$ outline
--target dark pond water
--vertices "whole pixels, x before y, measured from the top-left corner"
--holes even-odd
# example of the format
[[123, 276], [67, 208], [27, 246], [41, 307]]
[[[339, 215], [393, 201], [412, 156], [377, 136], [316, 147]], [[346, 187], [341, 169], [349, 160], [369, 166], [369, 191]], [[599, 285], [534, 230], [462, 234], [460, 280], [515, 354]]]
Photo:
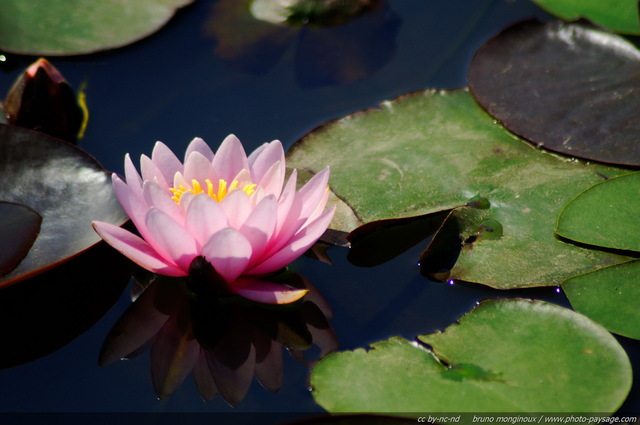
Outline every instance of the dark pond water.
[[[112, 52], [81, 57], [50, 59], [75, 87], [86, 81], [90, 122], [81, 146], [93, 155], [108, 169], [122, 173], [124, 153], [149, 154], [155, 140], [162, 140], [177, 152], [183, 152], [191, 138], [199, 135], [215, 147], [229, 133], [236, 134], [250, 151], [261, 143], [278, 138], [289, 148], [302, 135], [324, 122], [416, 89], [465, 87], [467, 67], [476, 48], [502, 27], [531, 16], [547, 17], [541, 10], [526, 0], [461, 0], [453, 1], [389, 0], [383, 10], [336, 28], [292, 31], [287, 44], [278, 52], [266, 52], [263, 61], [249, 66], [235, 66], [213, 54], [216, 42], [207, 28], [215, 1], [200, 0], [180, 12], [162, 31], [138, 43]], [[254, 382], [245, 400], [233, 409], [220, 398], [203, 403], [190, 377], [173, 395], [159, 402], [152, 388], [148, 351], [133, 359], [98, 367], [98, 353], [108, 331], [130, 304], [129, 289], [116, 285], [103, 299], [116, 301], [94, 325], [57, 351], [24, 364], [0, 370], [0, 412], [287, 412], [318, 413], [324, 411], [315, 404], [307, 388], [308, 367], [285, 354], [283, 387], [275, 395]], [[503, 293], [477, 285], [432, 283], [420, 275], [416, 259], [424, 246], [418, 246], [386, 264], [371, 268], [358, 268], [346, 261], [347, 249], [329, 248], [332, 265], [302, 257], [292, 266], [310, 280], [324, 296], [335, 313], [331, 322], [342, 349], [356, 348], [395, 335], [409, 337], [445, 328], [483, 298], [523, 296], [544, 299], [568, 306], [565, 297], [553, 288]], [[331, 64], [345, 62], [353, 53], [348, 43], [332, 43], [327, 50], [322, 41], [350, 36], [358, 50], [377, 58], [358, 82], [326, 73]], [[39, 307], [23, 329], [40, 339], [38, 330], [66, 315], [68, 308]], [[7, 87], [32, 58], [8, 56], [0, 76], [0, 87]], [[621, 339], [635, 366], [640, 365], [640, 345], [635, 341]], [[621, 412], [640, 411], [637, 384]], [[101, 284], [95, 274], [86, 272], [79, 287], [84, 289]], [[33, 298], [27, 295], [15, 302], [31, 303]], [[86, 306], [89, 316], [94, 307]]]

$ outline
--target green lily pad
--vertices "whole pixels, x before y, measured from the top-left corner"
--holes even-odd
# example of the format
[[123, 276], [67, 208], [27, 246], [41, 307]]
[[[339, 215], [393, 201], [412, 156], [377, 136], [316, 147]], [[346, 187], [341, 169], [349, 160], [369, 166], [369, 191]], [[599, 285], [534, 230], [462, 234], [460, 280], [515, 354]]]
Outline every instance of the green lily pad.
[[637, 135], [640, 131], [640, 122], [637, 118], [640, 99], [636, 94], [640, 89], [640, 51], [633, 44], [619, 36], [583, 23], [546, 23], [530, 20], [509, 27], [488, 41], [476, 52], [469, 71], [469, 83], [471, 91], [479, 103], [509, 130], [545, 148], [569, 155], [613, 164], [640, 165], [640, 146], [637, 142]]
[[13, 270], [26, 255], [36, 239], [40, 229], [42, 218], [39, 214], [29, 207], [22, 205], [0, 201], [0, 232], [3, 236], [0, 240], [0, 276], [4, 275]]
[[640, 251], [640, 222], [638, 215], [640, 208], [640, 172], [605, 180], [587, 189], [566, 205], [558, 218], [556, 232], [561, 236], [582, 243], [616, 249]]
[[88, 154], [75, 146], [38, 132], [2, 124], [0, 128], [0, 179], [3, 183], [0, 189], [0, 200], [25, 205], [43, 217], [40, 231], [26, 257], [10, 272], [0, 279], [0, 288], [44, 271], [86, 250], [100, 240], [91, 225], [92, 220], [104, 221], [119, 225], [123, 224], [128, 218], [116, 198], [112, 187], [110, 175]]
[[312, 371], [311, 383], [315, 400], [330, 412], [614, 412], [624, 401], [631, 387], [632, 373], [629, 360], [624, 350], [609, 332], [583, 315], [546, 302], [525, 300], [488, 300], [442, 332], [421, 336], [415, 342], [398, 337], [372, 344], [371, 348], [330, 354], [319, 362]]
[[640, 261], [635, 261], [609, 267], [598, 271], [574, 277], [564, 282], [561, 286], [575, 310], [587, 316], [604, 326], [610, 331], [631, 338], [640, 339], [640, 311], [638, 307], [640, 300], [640, 285], [638, 285], [638, 276], [640, 276]]
[[[479, 107], [466, 90], [449, 92], [439, 91], [416, 92], [382, 104], [379, 109], [369, 109], [326, 124], [308, 134], [295, 144], [288, 154], [288, 166], [315, 172], [331, 166], [330, 188], [363, 224], [385, 219], [413, 217], [448, 210], [465, 205], [479, 195], [489, 203], [482, 208], [468, 208], [477, 212], [464, 223], [462, 232], [472, 235], [486, 219], [502, 225], [502, 236], [494, 238], [484, 237], [463, 249], [451, 274], [451, 278], [481, 283], [498, 288], [558, 285], [568, 277], [629, 259], [609, 253], [586, 249], [558, 240], [554, 234], [556, 218], [563, 206], [581, 190], [609, 177], [627, 173], [617, 168], [564, 160], [537, 149], [507, 132]], [[330, 228], [350, 233], [353, 228], [338, 210]]]
[[51, 2], [47, 0], [34, 0], [27, 2], [20, 0], [3, 0], [0, 9], [0, 50], [21, 54], [38, 55], [65, 55], [84, 54], [124, 46], [150, 35], [164, 25], [173, 15], [177, 9], [190, 3], [194, 0], [140, 0], [100, 1], [84, 0]]
[[[638, 210], [640, 206], [640, 172], [605, 180], [587, 189], [566, 205], [559, 217], [556, 230], [559, 235], [579, 242], [609, 248], [636, 251], [640, 251], [640, 223], [638, 223]], [[638, 281], [640, 262], [634, 261], [578, 276], [565, 281], [562, 286], [573, 308], [605, 326], [611, 331], [632, 338], [640, 339], [640, 317], [638, 306], [640, 299], [640, 287]]]
[[550, 13], [566, 20], [573, 20], [581, 18], [586, 18], [599, 25], [617, 32], [631, 34], [640, 34], [640, 21], [637, 0], [532, 0], [537, 4]]

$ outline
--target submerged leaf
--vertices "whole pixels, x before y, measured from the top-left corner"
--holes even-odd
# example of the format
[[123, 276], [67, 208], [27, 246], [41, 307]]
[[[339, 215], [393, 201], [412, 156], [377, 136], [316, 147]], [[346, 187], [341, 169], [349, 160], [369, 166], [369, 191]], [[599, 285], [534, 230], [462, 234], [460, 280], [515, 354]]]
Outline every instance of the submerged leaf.
[[640, 126], [637, 112], [640, 107], [640, 51], [633, 44], [618, 36], [582, 23], [547, 23], [531, 20], [507, 28], [484, 44], [477, 52], [471, 64], [469, 78], [470, 90], [479, 103], [509, 130], [545, 148], [573, 156], [615, 164], [640, 165], [640, 146], [637, 142]]
[[48, 0], [32, 0], [28, 2], [21, 0], [4, 0], [1, 5], [0, 22], [0, 49], [4, 51], [32, 55], [66, 55], [90, 53], [130, 44], [155, 32], [171, 18], [177, 9], [190, 3], [194, 0], [137, 0], [105, 1], [81, 0], [52, 2]]
[[311, 380], [315, 400], [330, 412], [424, 412], [613, 412], [624, 402], [630, 389], [632, 373], [628, 357], [614, 337], [603, 328], [582, 315], [546, 302], [523, 300], [491, 300], [485, 302], [442, 332], [422, 336], [418, 339], [430, 346], [396, 337], [373, 344], [370, 350], [361, 349], [327, 355], [312, 371]]
[[[459, 236], [463, 242], [480, 231], [483, 223], [501, 224], [503, 233], [482, 231], [479, 240], [466, 244], [451, 274], [452, 278], [481, 283], [498, 288], [558, 285], [568, 277], [629, 259], [613, 254], [585, 249], [557, 239], [554, 234], [555, 220], [562, 207], [581, 190], [608, 177], [626, 173], [620, 169], [559, 159], [518, 139], [493, 122], [466, 91], [443, 92], [427, 91], [413, 93], [382, 104], [381, 108], [358, 112], [318, 128], [296, 143], [288, 154], [288, 165], [316, 173], [327, 166], [331, 167], [331, 189], [363, 224], [379, 220], [412, 217], [439, 212], [469, 204], [480, 208], [465, 208], [469, 213], [461, 216]], [[355, 230], [338, 210], [330, 228], [346, 232]]]

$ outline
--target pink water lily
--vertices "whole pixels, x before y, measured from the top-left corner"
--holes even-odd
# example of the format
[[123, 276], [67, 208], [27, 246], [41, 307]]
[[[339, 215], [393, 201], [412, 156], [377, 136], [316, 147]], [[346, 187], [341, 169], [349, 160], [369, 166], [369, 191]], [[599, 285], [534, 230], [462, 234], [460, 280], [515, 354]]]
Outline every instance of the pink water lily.
[[334, 208], [325, 209], [329, 194], [328, 184], [329, 170], [325, 169], [309, 180], [300, 190], [296, 190], [297, 174], [294, 170], [285, 184], [285, 159], [282, 144], [277, 140], [264, 144], [247, 157], [240, 141], [231, 134], [223, 142], [215, 154], [201, 138], [195, 138], [188, 146], [183, 164], [162, 142], [157, 142], [150, 157], [141, 156], [139, 175], [129, 155], [125, 156], [125, 180], [113, 174], [113, 185], [117, 197], [139, 232], [140, 237], [120, 227], [105, 222], [94, 222], [94, 228], [105, 241], [145, 269], [166, 276], [188, 276], [190, 264], [197, 257], [203, 257], [224, 280], [228, 291], [259, 302], [281, 304], [296, 301], [307, 292], [259, 279], [281, 269], [304, 253], [324, 232], [332, 219]]

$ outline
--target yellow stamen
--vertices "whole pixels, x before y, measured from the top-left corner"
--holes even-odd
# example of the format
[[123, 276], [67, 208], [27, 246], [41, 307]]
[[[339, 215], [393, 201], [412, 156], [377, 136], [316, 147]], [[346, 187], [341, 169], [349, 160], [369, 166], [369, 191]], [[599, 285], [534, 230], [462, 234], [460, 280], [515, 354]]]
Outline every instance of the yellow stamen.
[[[235, 179], [229, 186], [224, 179], [219, 179], [217, 193], [214, 189], [214, 184], [209, 178], [204, 181], [206, 185], [206, 192], [202, 187], [201, 183], [195, 179], [192, 179], [191, 184], [191, 188], [187, 188], [183, 185], [169, 189], [173, 195], [171, 199], [179, 204], [183, 194], [189, 192], [197, 195], [198, 194], [205, 193], [212, 198], [219, 202], [231, 192], [238, 189], [239, 182]], [[256, 184], [246, 184], [241, 190], [243, 191], [249, 196], [253, 195], [257, 186]]]

